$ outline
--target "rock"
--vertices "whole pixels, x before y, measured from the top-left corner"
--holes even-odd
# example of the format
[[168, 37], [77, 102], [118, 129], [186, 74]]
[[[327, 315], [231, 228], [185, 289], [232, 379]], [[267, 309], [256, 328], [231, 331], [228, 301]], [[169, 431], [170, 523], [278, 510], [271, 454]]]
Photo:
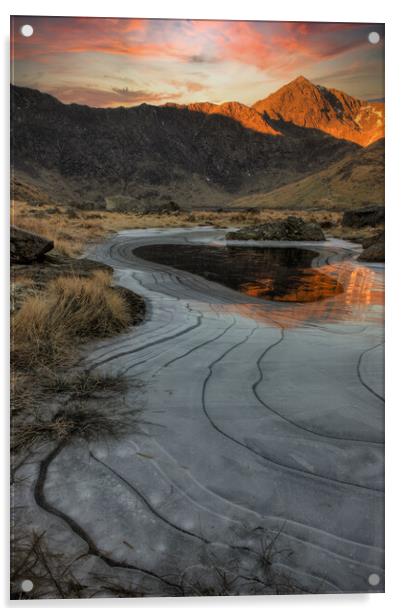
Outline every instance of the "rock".
[[235, 232], [230, 232], [226, 234], [226, 239], [231, 240], [267, 240], [290, 241], [325, 241], [325, 236], [319, 224], [314, 222], [305, 222], [301, 217], [290, 216], [283, 220], [266, 223], [251, 227], [247, 227]]
[[375, 226], [380, 224], [384, 224], [385, 218], [385, 210], [384, 206], [374, 205], [344, 212], [342, 223], [343, 226], [360, 228], [366, 226]]
[[10, 245], [11, 263], [29, 263], [39, 260], [46, 253], [53, 249], [54, 245], [53, 241], [43, 237], [24, 230], [14, 226], [11, 226], [10, 239]]
[[366, 238], [362, 244], [364, 249], [358, 258], [359, 261], [376, 262], [385, 262], [385, 236], [384, 231], [369, 238]]
[[373, 245], [380, 242], [384, 242], [385, 240], [385, 235], [384, 231], [380, 231], [382, 232], [377, 233], [374, 235], [364, 239], [362, 242], [362, 245], [364, 249], [368, 248]]
[[322, 229], [326, 229], [333, 228], [335, 225], [336, 224], [332, 221], [329, 220], [325, 220], [321, 222], [320, 225]]
[[358, 259], [359, 261], [376, 262], [385, 262], [385, 246], [384, 242], [379, 242], [374, 244], [367, 248], [359, 255]]

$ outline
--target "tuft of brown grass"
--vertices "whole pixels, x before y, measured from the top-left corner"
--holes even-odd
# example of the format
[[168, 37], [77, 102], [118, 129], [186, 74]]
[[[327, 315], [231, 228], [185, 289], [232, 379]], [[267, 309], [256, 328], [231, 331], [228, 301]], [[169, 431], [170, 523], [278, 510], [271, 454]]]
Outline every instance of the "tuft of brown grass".
[[100, 397], [105, 398], [119, 394], [127, 393], [129, 381], [126, 377], [119, 374], [114, 375], [105, 373], [91, 372], [74, 372], [70, 374], [63, 372], [48, 369], [41, 374], [42, 390], [47, 394], [69, 394], [72, 399], [77, 399], [81, 400], [89, 398], [96, 398]]
[[12, 371], [10, 386], [11, 391], [10, 402], [10, 408], [12, 416], [22, 412], [32, 411], [37, 408], [39, 402], [36, 395], [36, 388], [31, 376], [29, 376], [20, 371]]
[[100, 271], [94, 273], [91, 277], [69, 276], [61, 276], [51, 281], [45, 290], [27, 297], [12, 319], [12, 342], [11, 347], [13, 364], [17, 367], [36, 367], [40, 365], [59, 365], [73, 355], [74, 348], [78, 343], [94, 337], [104, 337], [119, 333], [130, 324], [130, 314], [128, 305], [118, 291], [110, 287], [111, 276], [106, 272]]
[[139, 433], [139, 423], [137, 419], [138, 411], [134, 409], [128, 409], [124, 411], [116, 411], [114, 407], [110, 408], [104, 405], [101, 411], [97, 406], [79, 402], [70, 402], [65, 408], [50, 419], [43, 418], [38, 415], [26, 422], [26, 418], [22, 418], [14, 423], [11, 442], [11, 448], [14, 452], [25, 451], [39, 444], [53, 442], [57, 443], [70, 441], [74, 438], [82, 438], [88, 441], [93, 441], [101, 439], [118, 438], [126, 435], [129, 429]]

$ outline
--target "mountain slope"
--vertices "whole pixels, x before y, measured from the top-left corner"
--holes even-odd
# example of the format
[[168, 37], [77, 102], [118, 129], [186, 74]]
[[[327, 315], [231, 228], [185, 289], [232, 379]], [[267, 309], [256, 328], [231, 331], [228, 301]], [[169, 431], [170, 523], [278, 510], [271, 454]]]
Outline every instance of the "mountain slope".
[[214, 114], [220, 115], [231, 118], [240, 124], [245, 128], [265, 134], [276, 135], [282, 134], [273, 127], [263, 115], [253, 108], [238, 102], [227, 102], [220, 104], [205, 102], [203, 103], [191, 103], [187, 105], [180, 105], [172, 103], [168, 104], [168, 106], [199, 112], [209, 115]]
[[354, 154], [348, 155], [341, 161], [331, 164], [326, 170], [312, 174], [302, 179], [270, 192], [242, 198], [235, 200], [233, 205], [240, 207], [258, 207], [292, 209], [323, 209], [342, 210], [374, 203], [384, 204], [384, 138]]
[[65, 202], [103, 207], [107, 196], [123, 194], [135, 200], [156, 200], [171, 197], [184, 207], [223, 205], [231, 200], [234, 195], [248, 194], [253, 191], [269, 191], [316, 171], [358, 149], [355, 144], [334, 138], [320, 131], [301, 129], [294, 135], [281, 134], [255, 110], [238, 103], [227, 103], [220, 106], [209, 104], [153, 106], [144, 104], [133, 108], [99, 109], [73, 104], [66, 106], [53, 97], [34, 90], [12, 86], [12, 120], [11, 131], [14, 170], [25, 173], [40, 188], [51, 186], [51, 190]]
[[339, 139], [347, 139], [365, 147], [384, 136], [384, 103], [362, 101], [335, 89], [330, 89], [315, 85], [302, 76], [294, 80], [266, 98], [254, 103], [253, 108], [260, 113], [265, 115], [267, 121], [277, 127], [284, 123], [288, 123], [301, 127], [321, 130]]

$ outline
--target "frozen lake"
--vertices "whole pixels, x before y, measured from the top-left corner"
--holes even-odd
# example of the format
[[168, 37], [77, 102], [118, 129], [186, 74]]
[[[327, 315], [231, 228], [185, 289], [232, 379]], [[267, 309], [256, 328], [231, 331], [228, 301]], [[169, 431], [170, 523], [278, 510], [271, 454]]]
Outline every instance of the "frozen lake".
[[90, 537], [99, 553], [77, 561], [75, 576], [109, 575], [133, 589], [140, 585], [149, 594], [209, 594], [257, 594], [305, 590], [324, 593], [381, 591], [384, 583], [384, 503], [383, 300], [384, 268], [356, 262], [358, 247], [338, 240], [311, 244], [266, 242], [245, 248], [234, 243], [226, 249], [222, 230], [198, 229], [124, 231], [91, 251], [88, 256], [114, 267], [116, 282], [144, 296], [148, 309], [145, 321], [127, 334], [89, 347], [88, 368], [126, 374], [143, 382], [139, 396], [134, 386], [127, 396], [127, 404], [142, 406], [143, 434], [130, 433], [115, 443], [72, 443], [55, 456], [48, 471], [46, 497], [68, 520], [41, 511], [38, 524], [53, 524], [63, 544], [85, 553], [85, 540], [75, 536], [69, 520], [76, 520]]

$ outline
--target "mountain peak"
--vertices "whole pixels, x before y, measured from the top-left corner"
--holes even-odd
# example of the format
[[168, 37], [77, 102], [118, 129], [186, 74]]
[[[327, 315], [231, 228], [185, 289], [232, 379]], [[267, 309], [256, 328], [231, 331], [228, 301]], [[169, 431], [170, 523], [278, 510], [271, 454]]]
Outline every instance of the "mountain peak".
[[[292, 84], [307, 84], [314, 85], [311, 81], [306, 78], [302, 75], [299, 76], [293, 80], [288, 84], [286, 85], [288, 86]], [[286, 87], [285, 85], [284, 87]]]
[[331, 89], [316, 85], [301, 75], [264, 99], [257, 102], [252, 106], [270, 122], [275, 128], [282, 129], [282, 123], [323, 131], [338, 139], [347, 139], [365, 147], [384, 136], [384, 104], [359, 100], [336, 89]]

